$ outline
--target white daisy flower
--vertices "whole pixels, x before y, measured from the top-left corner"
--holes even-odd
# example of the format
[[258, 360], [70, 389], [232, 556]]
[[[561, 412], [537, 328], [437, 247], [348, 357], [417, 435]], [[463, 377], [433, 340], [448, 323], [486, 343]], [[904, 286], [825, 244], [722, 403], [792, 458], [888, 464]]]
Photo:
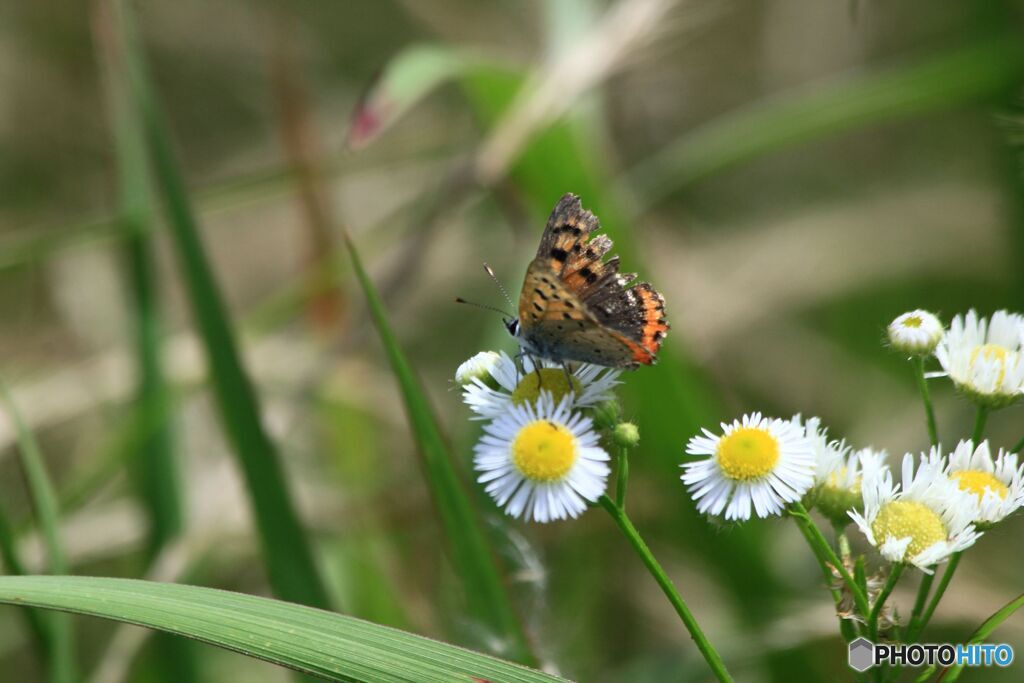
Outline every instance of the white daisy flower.
[[557, 404], [567, 395], [572, 395], [571, 407], [575, 409], [593, 407], [613, 397], [612, 390], [617, 384], [622, 371], [589, 364], [576, 364], [570, 367], [569, 378], [561, 365], [544, 360], [538, 373], [530, 357], [522, 358], [522, 371], [508, 354], [502, 352], [497, 360], [487, 371], [497, 386], [496, 390], [477, 377], [464, 386], [463, 401], [478, 415], [477, 419], [495, 418], [506, 413], [513, 406], [536, 402], [542, 392], [550, 394]]
[[999, 310], [989, 320], [979, 319], [975, 311], [971, 309], [963, 319], [959, 315], [954, 318], [948, 331], [935, 349], [935, 355], [943, 369], [943, 374], [948, 375], [957, 387], [973, 399], [993, 408], [1006, 406], [1019, 399], [1024, 391], [1024, 358], [1021, 348], [1024, 343], [1024, 317]]
[[500, 359], [500, 355], [493, 351], [483, 351], [476, 354], [461, 364], [460, 364], [455, 373], [455, 382], [460, 386], [465, 386], [475, 380], [486, 381], [491, 375], [491, 371]]
[[486, 484], [485, 490], [509, 516], [542, 522], [576, 517], [604, 493], [610, 469], [607, 463], [609, 456], [598, 444], [599, 439], [590, 419], [570, 410], [571, 397], [565, 396], [556, 407], [549, 393], [543, 392], [536, 402], [514, 405], [484, 428], [484, 434], [474, 450], [474, 467], [480, 474], [477, 481]]
[[990, 526], [1002, 520], [1024, 505], [1024, 466], [1018, 466], [1018, 454], [1000, 450], [997, 458], [993, 462], [988, 441], [984, 441], [975, 449], [971, 440], [961, 440], [948, 457], [947, 473], [960, 489], [974, 496], [978, 507], [975, 522], [980, 526]]
[[849, 514], [871, 544], [879, 549], [883, 557], [892, 562], [908, 562], [929, 573], [932, 566], [944, 561], [952, 554], [970, 547], [980, 535], [972, 523], [976, 507], [971, 496], [962, 491], [944, 473], [941, 459], [932, 457], [922, 459], [916, 471], [914, 455], [905, 454], [902, 465], [902, 487], [894, 483], [888, 466], [864, 470], [862, 482], [864, 513], [850, 510]]
[[893, 347], [900, 351], [914, 355], [930, 354], [942, 338], [944, 331], [943, 325], [935, 315], [927, 311], [918, 309], [900, 315], [890, 323], [887, 329], [889, 340]]
[[718, 515], [724, 511], [726, 519], [749, 519], [752, 505], [758, 517], [780, 514], [786, 503], [798, 501], [813, 484], [815, 461], [813, 450], [799, 421], [790, 421], [762, 417], [760, 413], [752, 413], [730, 424], [723, 424], [721, 437], [704, 428], [703, 434], [691, 438], [685, 451], [691, 455], [705, 455], [709, 458], [683, 464], [684, 473], [681, 478], [686, 485], [700, 512]]
[[884, 467], [887, 456], [886, 452], [869, 448], [854, 450], [844, 441], [828, 441], [826, 431], [820, 428], [818, 418], [810, 418], [806, 425], [807, 434], [816, 458], [815, 485], [807, 494], [807, 507], [813, 507], [835, 524], [845, 527], [849, 522], [848, 511], [863, 510], [862, 482], [866, 472]]

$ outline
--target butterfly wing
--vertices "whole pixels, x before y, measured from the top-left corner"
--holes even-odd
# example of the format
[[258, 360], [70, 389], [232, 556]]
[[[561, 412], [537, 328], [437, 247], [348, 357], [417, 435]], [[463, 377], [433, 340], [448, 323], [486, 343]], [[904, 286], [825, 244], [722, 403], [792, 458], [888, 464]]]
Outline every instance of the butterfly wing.
[[618, 256], [605, 261], [604, 256], [612, 248], [612, 241], [605, 235], [589, 238], [600, 227], [597, 217], [583, 209], [577, 196], [566, 194], [557, 204], [548, 221], [535, 258], [528, 269], [519, 304], [519, 316], [524, 338], [540, 355], [556, 360], [575, 360], [617, 367], [652, 364], [669, 327], [665, 318], [663, 297], [647, 283], [632, 283], [636, 275], [619, 273]]

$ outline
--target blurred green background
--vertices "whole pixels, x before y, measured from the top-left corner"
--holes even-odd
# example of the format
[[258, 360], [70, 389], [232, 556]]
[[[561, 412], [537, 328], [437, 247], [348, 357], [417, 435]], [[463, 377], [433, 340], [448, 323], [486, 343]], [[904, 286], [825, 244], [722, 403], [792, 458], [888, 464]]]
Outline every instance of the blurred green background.
[[[545, 526], [508, 522], [470, 481], [469, 462], [477, 430], [450, 379], [457, 364], [482, 348], [513, 348], [495, 315], [452, 303], [456, 295], [500, 306], [500, 295], [479, 266], [486, 260], [515, 292], [552, 204], [569, 191], [599, 215], [625, 263], [664, 292], [672, 328], [660, 365], [625, 376], [625, 415], [639, 422], [643, 440], [631, 466], [630, 512], [739, 681], [845, 681], [845, 654], [817, 566], [793, 525], [777, 520], [714, 527], [698, 516], [676, 475], [685, 442], [699, 429], [750, 411], [821, 416], [833, 435], [900, 454], [928, 446], [910, 366], [883, 346], [884, 325], [907, 308], [928, 307], [946, 319], [973, 306], [985, 314], [1024, 303], [1023, 46], [1020, 3], [620, 0], [387, 0], [223, 2], [143, 0], [133, 4], [137, 32], [248, 371], [334, 604], [348, 614], [508, 656], [507, 645], [468, 614], [437, 518], [396, 384], [341, 245], [347, 226], [381, 295], [400, 344], [422, 380], [497, 554], [529, 643], [544, 668], [579, 681], [708, 681], [707, 669], [653, 582], [603, 513]], [[110, 25], [100, 3], [39, 0], [0, 6], [0, 374], [39, 441], [61, 502], [62, 536], [73, 573], [152, 578], [271, 595], [242, 479], [221, 425], [157, 190], [117, 149], [122, 128], [101, 49]], [[94, 681], [287, 680], [285, 671], [209, 647], [177, 643], [103, 621], [74, 618], [80, 668]], [[1022, 588], [1019, 516], [987, 535], [967, 554], [927, 639], [958, 642]], [[0, 501], [29, 572], [45, 572], [45, 555], [17, 461], [13, 426], [5, 413], [0, 424]], [[0, 611], [0, 668], [4, 680], [41, 680], [40, 664], [16, 609]], [[933, 386], [942, 439], [950, 445], [971, 429], [972, 409], [938, 379]], [[994, 445], [1011, 446], [1024, 432], [1020, 407], [995, 414], [988, 429]], [[1016, 615], [996, 635], [1024, 654], [1024, 619]], [[1019, 667], [967, 674], [967, 680], [1019, 681]], [[909, 613], [913, 580], [895, 594], [902, 613]], [[154, 380], [167, 403], [146, 408]], [[134, 196], [140, 225], [124, 220]]]

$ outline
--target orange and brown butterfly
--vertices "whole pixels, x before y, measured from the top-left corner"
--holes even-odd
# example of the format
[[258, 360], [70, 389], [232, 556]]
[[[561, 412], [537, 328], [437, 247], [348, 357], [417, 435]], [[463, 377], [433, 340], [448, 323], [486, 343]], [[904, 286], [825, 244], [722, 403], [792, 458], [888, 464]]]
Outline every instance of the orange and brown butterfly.
[[605, 234], [590, 238], [599, 228], [599, 221], [591, 212], [583, 209], [579, 197], [567, 193], [559, 200], [549, 218], [534, 259], [527, 270], [518, 304], [518, 319], [507, 322], [510, 333], [517, 338], [525, 353], [556, 362], [576, 361], [617, 368], [632, 368], [653, 363], [669, 328], [665, 315], [664, 298], [648, 282], [636, 282], [636, 275], [619, 273], [619, 257], [603, 258], [612, 247], [612, 242]]

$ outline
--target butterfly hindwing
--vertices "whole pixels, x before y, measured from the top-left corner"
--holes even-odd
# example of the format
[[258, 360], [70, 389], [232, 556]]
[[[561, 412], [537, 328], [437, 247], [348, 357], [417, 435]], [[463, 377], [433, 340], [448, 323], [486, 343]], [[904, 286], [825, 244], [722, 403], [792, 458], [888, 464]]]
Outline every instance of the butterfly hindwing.
[[524, 340], [530, 351], [553, 360], [572, 360], [616, 367], [629, 367], [653, 362], [668, 329], [662, 296], [647, 283], [634, 283], [635, 275], [619, 273], [619, 257], [603, 260], [613, 243], [605, 234], [590, 238], [599, 227], [597, 217], [583, 209], [577, 196], [567, 194], [561, 198], [550, 216], [534, 260], [529, 266], [519, 301], [519, 320]]

